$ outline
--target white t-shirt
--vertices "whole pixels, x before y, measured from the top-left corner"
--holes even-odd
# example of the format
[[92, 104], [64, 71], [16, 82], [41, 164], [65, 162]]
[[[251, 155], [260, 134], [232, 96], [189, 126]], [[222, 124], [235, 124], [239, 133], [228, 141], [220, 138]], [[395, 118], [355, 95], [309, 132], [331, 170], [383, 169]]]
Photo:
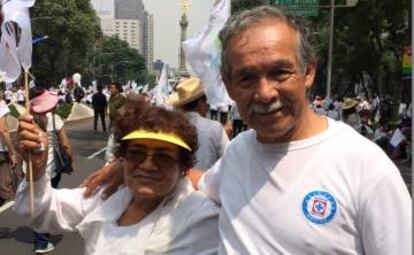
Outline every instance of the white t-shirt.
[[17, 101], [20, 102], [26, 101], [25, 100], [24, 95], [24, 91], [21, 89], [20, 88], [17, 92]]
[[[57, 137], [53, 135], [53, 123], [52, 112], [51, 114], [50, 112], [46, 114], [47, 120], [47, 131], [49, 140], [48, 153], [48, 157], [46, 171], [49, 174], [50, 178], [54, 178], [56, 176], [56, 172], [55, 172], [51, 170], [55, 168], [55, 164], [53, 150], [51, 139], [57, 139]], [[55, 114], [55, 124], [57, 132], [59, 132], [62, 127], [63, 127], [64, 123], [58, 114]]]
[[256, 132], [252, 130], [242, 133], [231, 142], [221, 160], [204, 175], [199, 184], [199, 189], [221, 205], [219, 220], [219, 229], [221, 240], [219, 254], [372, 254], [379, 255], [400, 254], [411, 254], [411, 198], [397, 168], [380, 148], [343, 123], [329, 120], [329, 129], [309, 139], [282, 144], [261, 144], [256, 139]]
[[11, 100], [12, 98], [12, 92], [9, 90], [5, 90], [4, 95], [5, 99], [7, 100]]
[[208, 119], [203, 117], [195, 112], [185, 112], [186, 116], [193, 125], [197, 128], [199, 147], [196, 153], [197, 163], [194, 168], [202, 170], [206, 170], [213, 166], [216, 161], [222, 157], [226, 148], [229, 143], [228, 137], [224, 130], [224, 129], [220, 122]]
[[326, 116], [327, 114], [327, 118], [328, 117], [335, 120], [339, 120], [339, 115], [338, 111], [334, 109], [335, 110], [328, 110]]

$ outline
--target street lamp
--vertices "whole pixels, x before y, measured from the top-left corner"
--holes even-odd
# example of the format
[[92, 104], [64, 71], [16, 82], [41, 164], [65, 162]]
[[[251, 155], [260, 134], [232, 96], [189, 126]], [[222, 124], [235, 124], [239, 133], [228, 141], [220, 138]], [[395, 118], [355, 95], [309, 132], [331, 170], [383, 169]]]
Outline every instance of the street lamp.
[[120, 61], [114, 64], [111, 64], [111, 82], [115, 81], [114, 80], [113, 77], [114, 79], [114, 69], [117, 65], [125, 63], [130, 63], [130, 61], [126, 61], [126, 60], [124, 61]]

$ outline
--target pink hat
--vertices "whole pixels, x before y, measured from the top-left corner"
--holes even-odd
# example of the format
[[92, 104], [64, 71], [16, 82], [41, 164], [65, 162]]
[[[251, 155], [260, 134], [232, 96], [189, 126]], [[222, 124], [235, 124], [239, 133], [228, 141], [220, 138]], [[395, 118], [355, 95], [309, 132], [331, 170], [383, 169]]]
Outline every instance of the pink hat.
[[55, 94], [46, 90], [42, 93], [42, 94], [30, 100], [30, 108], [31, 112], [40, 114], [42, 113], [46, 113], [50, 111], [55, 108], [59, 100], [59, 97]]

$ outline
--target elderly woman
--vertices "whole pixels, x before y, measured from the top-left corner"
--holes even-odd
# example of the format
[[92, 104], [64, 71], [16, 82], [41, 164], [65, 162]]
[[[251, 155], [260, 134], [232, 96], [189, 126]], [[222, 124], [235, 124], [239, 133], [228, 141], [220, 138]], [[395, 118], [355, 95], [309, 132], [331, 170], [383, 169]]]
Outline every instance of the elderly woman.
[[[197, 137], [196, 130], [181, 113], [176, 112], [149, 105], [141, 98], [127, 101], [124, 112], [115, 123], [115, 138], [120, 144], [116, 154], [123, 163], [125, 186], [121, 186], [116, 193], [106, 200], [102, 200], [99, 192], [90, 198], [83, 198], [83, 188], [68, 190], [58, 190], [51, 187], [45, 174], [44, 163], [46, 154], [38, 151], [42, 143], [47, 144], [46, 137], [39, 128], [32, 124], [31, 116], [22, 117], [20, 123], [20, 147], [32, 150], [32, 160], [34, 168], [36, 216], [33, 224], [37, 230], [54, 232], [77, 231], [82, 235], [85, 241], [85, 254], [216, 254], [218, 244], [218, 210], [215, 204], [194, 189], [186, 177], [186, 171], [193, 166], [197, 147]], [[29, 214], [29, 196], [28, 185], [25, 180], [18, 188], [15, 211], [21, 214]]]

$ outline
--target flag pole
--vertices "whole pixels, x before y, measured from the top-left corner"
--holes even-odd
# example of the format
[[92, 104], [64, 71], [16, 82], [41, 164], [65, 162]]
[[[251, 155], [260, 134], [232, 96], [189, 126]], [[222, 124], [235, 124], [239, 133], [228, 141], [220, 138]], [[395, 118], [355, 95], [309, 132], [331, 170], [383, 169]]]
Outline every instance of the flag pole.
[[[33, 169], [31, 157], [31, 152], [32, 151], [28, 150], [27, 171], [29, 175], [29, 182], [30, 202], [30, 218], [32, 223], [34, 220], [35, 211], [34, 204], [34, 194], [33, 173]], [[28, 70], [24, 70], [24, 75], [25, 87], [24, 85], [25, 91], [25, 106], [28, 113], [30, 110], [29, 94], [28, 75]]]

